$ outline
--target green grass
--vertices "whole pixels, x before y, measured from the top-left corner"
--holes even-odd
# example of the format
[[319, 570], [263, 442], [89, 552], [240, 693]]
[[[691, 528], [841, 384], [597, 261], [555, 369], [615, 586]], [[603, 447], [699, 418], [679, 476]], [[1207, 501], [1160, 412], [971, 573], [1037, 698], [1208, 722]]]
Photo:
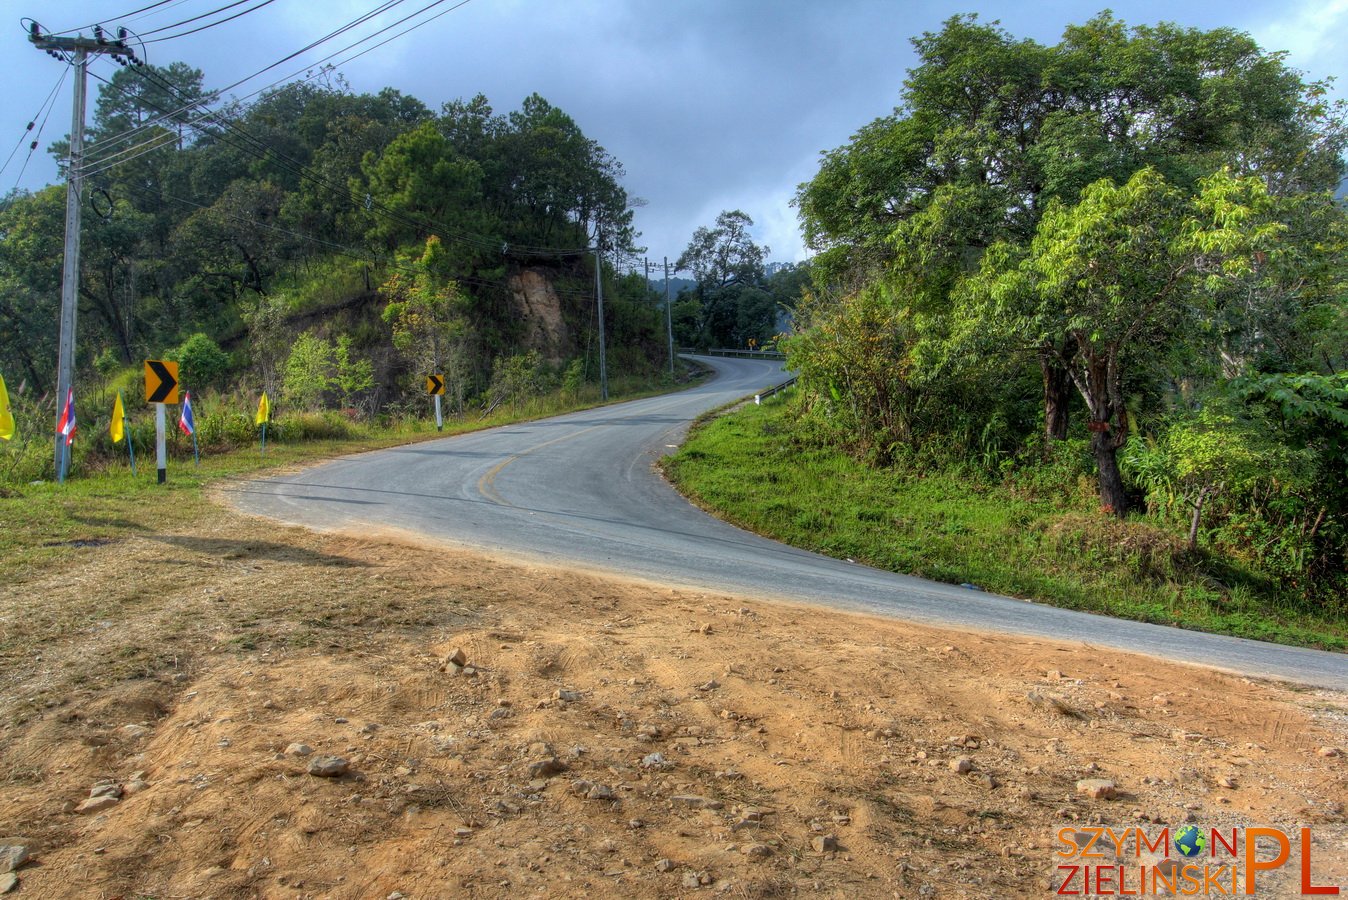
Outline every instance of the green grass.
[[1305, 607], [1278, 587], [1226, 560], [1187, 554], [1179, 534], [1145, 521], [1120, 522], [1051, 492], [1029, 492], [948, 471], [916, 473], [870, 468], [839, 451], [795, 439], [789, 402], [781, 397], [759, 406], [749, 406], [699, 424], [684, 447], [664, 464], [670, 479], [702, 506], [743, 527], [802, 548], [953, 584], [971, 584], [992, 592], [1126, 618], [1283, 643], [1338, 649], [1348, 648], [1348, 621]]

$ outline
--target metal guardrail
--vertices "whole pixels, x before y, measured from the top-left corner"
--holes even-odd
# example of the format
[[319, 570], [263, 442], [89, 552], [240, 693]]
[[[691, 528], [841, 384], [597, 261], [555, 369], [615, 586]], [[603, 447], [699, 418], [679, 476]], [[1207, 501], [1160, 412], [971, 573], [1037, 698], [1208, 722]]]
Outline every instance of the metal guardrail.
[[756, 405], [761, 405], [762, 400], [781, 392], [795, 385], [797, 381], [798, 376], [794, 376], [787, 381], [769, 388], [761, 392], [754, 395], [754, 401]]
[[784, 360], [786, 355], [778, 351], [723, 349], [714, 349], [700, 350], [692, 348], [680, 348], [678, 352], [682, 354], [718, 356], [737, 358]]

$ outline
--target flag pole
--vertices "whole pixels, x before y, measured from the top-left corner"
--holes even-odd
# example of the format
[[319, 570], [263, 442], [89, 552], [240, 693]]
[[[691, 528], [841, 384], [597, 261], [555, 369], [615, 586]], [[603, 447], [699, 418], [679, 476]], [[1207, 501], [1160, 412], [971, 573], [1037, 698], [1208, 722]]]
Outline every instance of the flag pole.
[[267, 421], [265, 419], [262, 424], [261, 437], [261, 454], [265, 455]]
[[[125, 438], [127, 442], [130, 462], [131, 475], [135, 476], [136, 472], [133, 444], [133, 433], [126, 421], [125, 414], [123, 418], [124, 424]], [[118, 394], [119, 400], [122, 400], [122, 393], [119, 389]], [[123, 402], [123, 408], [125, 408], [124, 400]]]

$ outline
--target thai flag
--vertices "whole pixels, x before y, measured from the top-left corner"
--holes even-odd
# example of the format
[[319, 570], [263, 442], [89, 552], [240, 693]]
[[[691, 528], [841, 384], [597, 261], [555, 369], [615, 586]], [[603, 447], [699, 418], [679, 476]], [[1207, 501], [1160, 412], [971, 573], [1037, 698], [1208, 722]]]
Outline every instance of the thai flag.
[[67, 446], [72, 444], [77, 428], [75, 410], [73, 403], [73, 388], [68, 390], [68, 396], [58, 424], [58, 433], [66, 437]]
[[190, 392], [184, 392], [184, 398], [178, 426], [185, 435], [193, 435], [195, 431], [195, 422], [190, 400]]

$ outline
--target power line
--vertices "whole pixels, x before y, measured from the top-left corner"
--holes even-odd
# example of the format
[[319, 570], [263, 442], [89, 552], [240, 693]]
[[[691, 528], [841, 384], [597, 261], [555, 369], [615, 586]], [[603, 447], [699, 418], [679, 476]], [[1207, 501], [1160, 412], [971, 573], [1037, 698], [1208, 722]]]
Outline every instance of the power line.
[[[160, 1], [119, 16], [112, 17], [107, 21], [127, 19], [140, 14], [171, 3], [175, 5], [184, 1], [182, 0], [158, 0]], [[84, 30], [92, 28], [103, 23], [90, 23], [78, 28], [52, 33], [55, 36], [75, 34]]]
[[[251, 145], [251, 149], [228, 139], [222, 134], [212, 135], [227, 145], [264, 160], [268, 157], [284, 171], [325, 188], [342, 197], [354, 206], [361, 205], [361, 198], [345, 186], [335, 185], [310, 167], [275, 150], [237, 124], [217, 113], [210, 113], [188, 122], [189, 126], [202, 130], [196, 123], [210, 117], [228, 131], [238, 136]], [[502, 243], [497, 239], [449, 227], [445, 224], [407, 216], [389, 208], [383, 204], [366, 198], [366, 209], [390, 222], [443, 236], [447, 239], [488, 251], [496, 251]], [[173, 134], [162, 134], [140, 145], [100, 159], [90, 174], [99, 174], [117, 165], [166, 146], [176, 140]], [[510, 250], [518, 254], [557, 257], [587, 253], [589, 248], [553, 248], [528, 245], [508, 245]], [[134, 69], [139, 75], [163, 88], [171, 95], [177, 94], [177, 89], [152, 69]], [[134, 150], [140, 151], [125, 159], [113, 161], [117, 157]], [[141, 98], [143, 102], [155, 108], [159, 107]], [[112, 85], [100, 76], [94, 75], [106, 84]]]
[[[180, 27], [211, 17], [250, 1], [248, 0], [235, 0], [235, 2], [208, 12], [184, 20], [147, 31], [140, 35], [141, 38]], [[216, 23], [210, 23], [202, 28], [211, 27], [231, 20], [268, 4], [274, 0], [263, 0], [257, 7], [247, 10]], [[195, 29], [186, 33], [190, 34], [203, 29]], [[170, 37], [178, 37], [184, 35], [174, 35]]]
[[258, 4], [248, 9], [243, 10], [233, 15], [217, 21], [208, 23], [190, 30], [150, 40], [144, 43], [151, 44], [171, 40], [195, 34], [237, 19], [272, 3], [275, 0], [262, 0]]
[[69, 75], [70, 69], [63, 70], [56, 84], [19, 138], [9, 156], [0, 170], [1, 176], [13, 159], [28, 133], [32, 132], [38, 119], [41, 118], [42, 126], [38, 130], [31, 143], [28, 154], [17, 178], [21, 180], [27, 164], [40, 142], [41, 134], [53, 108], [55, 98]]
[[[375, 16], [400, 4], [406, 0], [387, 0], [384, 3], [338, 29], [256, 72], [218, 90], [212, 92], [211, 96], [220, 97], [225, 93], [325, 42], [362, 24]], [[252, 92], [238, 100], [246, 100], [321, 65], [334, 57], [355, 47], [447, 0], [437, 0], [417, 12], [351, 44], [316, 62]], [[176, 110], [166, 112], [160, 117], [121, 134], [102, 139], [91, 146], [95, 147], [109, 141], [119, 139], [153, 126], [159, 121], [197, 108], [201, 101], [194, 101]], [[463, 5], [470, 0], [464, 0], [455, 7]], [[308, 78], [317, 77], [311, 74]]]

